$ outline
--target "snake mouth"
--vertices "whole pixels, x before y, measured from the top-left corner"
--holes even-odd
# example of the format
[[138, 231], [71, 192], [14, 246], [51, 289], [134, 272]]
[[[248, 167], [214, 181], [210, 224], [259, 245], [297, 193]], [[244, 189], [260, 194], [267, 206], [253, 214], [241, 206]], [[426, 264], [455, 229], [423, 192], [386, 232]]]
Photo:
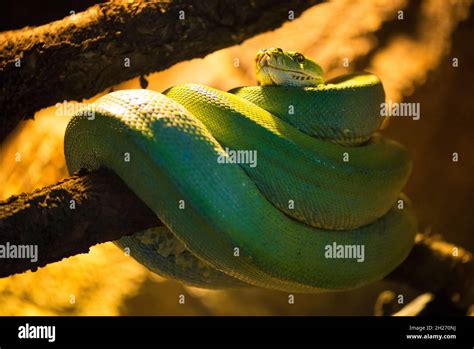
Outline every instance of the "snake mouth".
[[258, 69], [257, 74], [261, 69], [273, 82], [272, 76], [273, 75], [268, 73], [268, 70], [275, 70], [279, 72], [286, 73], [290, 75], [292, 79], [303, 81], [313, 79], [313, 77], [303, 72], [289, 69], [285, 69], [273, 66], [267, 63], [265, 64], [260, 66], [259, 71]]
[[290, 74], [293, 79], [298, 80], [309, 80], [313, 78], [312, 76], [298, 70], [286, 69], [279, 67], [270, 64], [271, 56], [269, 53], [265, 52], [257, 56], [255, 60], [257, 74], [262, 71], [269, 76], [272, 81], [271, 74], [268, 74], [267, 70], [275, 70], [279, 72]]

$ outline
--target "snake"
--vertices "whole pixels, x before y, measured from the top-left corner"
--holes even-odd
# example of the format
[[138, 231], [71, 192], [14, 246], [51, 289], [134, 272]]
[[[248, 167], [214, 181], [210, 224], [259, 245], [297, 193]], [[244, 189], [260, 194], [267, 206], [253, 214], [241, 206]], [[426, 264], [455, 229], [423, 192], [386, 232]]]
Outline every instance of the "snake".
[[101, 168], [110, 168], [153, 211], [164, 224], [123, 237], [115, 242], [129, 255], [158, 275], [177, 280], [186, 285], [211, 289], [257, 287], [287, 292], [310, 293], [340, 291], [360, 287], [384, 278], [407, 257], [414, 244], [417, 223], [413, 205], [401, 191], [411, 174], [412, 164], [408, 150], [400, 144], [383, 136], [379, 130], [383, 120], [380, 109], [386, 95], [381, 81], [376, 75], [366, 72], [349, 73], [325, 81], [323, 70], [315, 61], [299, 52], [270, 48], [257, 51], [254, 62], [257, 84], [235, 88], [226, 92], [196, 83], [178, 84], [161, 93], [145, 89], [117, 90], [101, 97], [91, 104], [92, 115], [79, 112], [71, 118], [65, 132], [64, 149], [67, 167], [71, 174], [83, 169], [91, 171]]

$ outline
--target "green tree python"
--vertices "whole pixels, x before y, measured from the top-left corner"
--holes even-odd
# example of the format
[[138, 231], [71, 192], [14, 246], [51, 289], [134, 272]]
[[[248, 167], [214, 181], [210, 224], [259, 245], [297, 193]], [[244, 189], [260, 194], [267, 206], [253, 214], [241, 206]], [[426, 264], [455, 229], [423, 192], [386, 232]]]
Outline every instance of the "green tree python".
[[[381, 81], [370, 73], [349, 74], [324, 82], [322, 68], [312, 60], [297, 52], [272, 48], [257, 52], [255, 63], [258, 86], [241, 87], [225, 92], [198, 84], [184, 84], [172, 87], [162, 93], [141, 89], [116, 91], [99, 98], [93, 105], [94, 118], [80, 113], [72, 117], [65, 134], [65, 157], [70, 174], [84, 167], [90, 170], [105, 167], [112, 169], [140, 199], [155, 212], [164, 225], [121, 238], [117, 243], [141, 263], [160, 275], [176, 279], [188, 285], [206, 288], [230, 288], [250, 285], [290, 292], [311, 293], [355, 288], [383, 278], [405, 259], [413, 245], [417, 221], [409, 200], [400, 193], [411, 171], [411, 163], [407, 150], [398, 143], [383, 137], [375, 131], [381, 126], [380, 104], [386, 99]], [[254, 163], [232, 161], [231, 150], [253, 152], [258, 160]], [[356, 246], [363, 246], [364, 255], [361, 261], [343, 253]], [[342, 254], [329, 256], [327, 250], [342, 245]]]

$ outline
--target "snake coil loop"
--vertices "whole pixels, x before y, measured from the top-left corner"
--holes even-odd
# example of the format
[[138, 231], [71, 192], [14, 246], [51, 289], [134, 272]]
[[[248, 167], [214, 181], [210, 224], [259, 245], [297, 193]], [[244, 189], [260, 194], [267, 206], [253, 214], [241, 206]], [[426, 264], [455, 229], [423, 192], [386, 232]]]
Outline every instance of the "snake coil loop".
[[[165, 225], [122, 238], [117, 244], [129, 248], [132, 256], [156, 273], [199, 287], [221, 288], [251, 285], [294, 292], [317, 292], [352, 288], [380, 279], [396, 267], [408, 254], [413, 244], [417, 222], [408, 199], [399, 193], [411, 171], [411, 163], [406, 150], [399, 144], [374, 133], [382, 122], [378, 109], [384, 98], [383, 86], [375, 75], [360, 73], [341, 77], [316, 86], [264, 86], [244, 87], [224, 92], [197, 83], [174, 86], [162, 94], [146, 90], [124, 90], [111, 93], [94, 102], [94, 120], [78, 114], [70, 121], [65, 136], [65, 154], [70, 173], [82, 168], [110, 167], [155, 212]], [[228, 150], [255, 152], [255, 162], [232, 163]], [[328, 253], [328, 249], [340, 247], [347, 253], [353, 246], [362, 248], [363, 258]], [[309, 64], [308, 60], [292, 59], [299, 64]], [[259, 56], [255, 63], [259, 65], [263, 58]], [[124, 161], [124, 154], [128, 154], [129, 161]]]

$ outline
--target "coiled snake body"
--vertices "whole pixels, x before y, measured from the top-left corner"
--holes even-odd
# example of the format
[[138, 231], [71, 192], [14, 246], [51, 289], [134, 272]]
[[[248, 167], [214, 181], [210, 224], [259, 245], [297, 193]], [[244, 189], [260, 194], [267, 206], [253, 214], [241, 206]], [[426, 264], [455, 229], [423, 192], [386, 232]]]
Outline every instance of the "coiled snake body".
[[[319, 292], [357, 287], [382, 278], [397, 266], [408, 254], [413, 244], [416, 227], [415, 217], [408, 201], [400, 192], [410, 173], [411, 165], [407, 152], [401, 145], [374, 133], [381, 124], [380, 105], [384, 100], [383, 86], [376, 76], [366, 73], [346, 75], [323, 84], [321, 67], [299, 53], [271, 49], [259, 51], [256, 58], [257, 78], [261, 86], [244, 87], [224, 92], [197, 83], [174, 86], [162, 94], [147, 90], [121, 90], [109, 94], [94, 102], [94, 120], [78, 114], [69, 123], [65, 137], [65, 156], [71, 174], [81, 168], [94, 169], [102, 166], [113, 169], [124, 181], [157, 215], [165, 225], [122, 238], [117, 244], [129, 248], [132, 256], [155, 272], [198, 287], [221, 288], [251, 285], [293, 292]], [[230, 159], [229, 149], [256, 152], [256, 164], [221, 162], [217, 159]], [[347, 254], [328, 254], [328, 249], [339, 246], [346, 252], [363, 245], [363, 260]]]

